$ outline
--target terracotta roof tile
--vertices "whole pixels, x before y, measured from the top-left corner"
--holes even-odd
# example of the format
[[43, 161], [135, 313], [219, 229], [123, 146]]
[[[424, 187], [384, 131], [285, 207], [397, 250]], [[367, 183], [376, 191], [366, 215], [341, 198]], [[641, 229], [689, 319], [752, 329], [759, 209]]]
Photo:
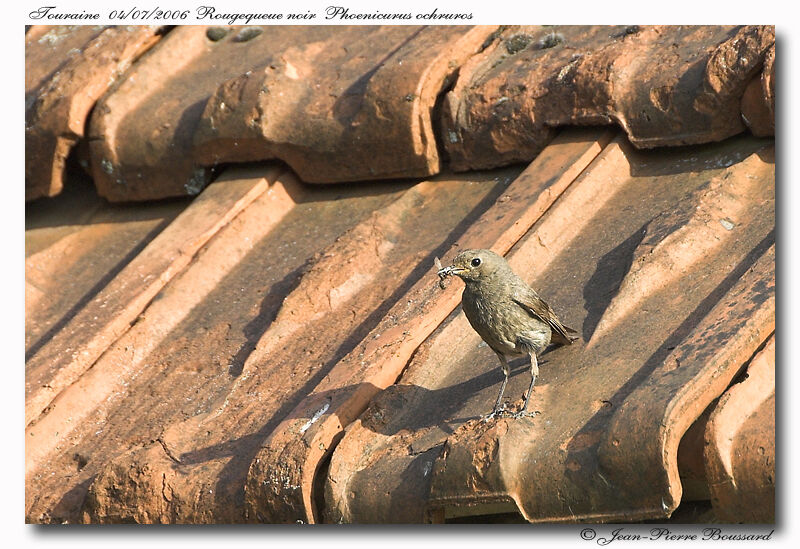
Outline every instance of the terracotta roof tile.
[[[214, 27], [176, 27], [99, 102], [91, 124], [91, 165], [100, 193], [112, 201], [139, 200], [197, 193], [212, 178], [211, 168], [219, 163], [278, 158], [286, 162], [306, 181], [327, 182], [432, 175], [440, 171], [440, 146], [446, 150], [456, 169], [487, 168], [532, 158], [552, 138], [554, 126], [570, 124], [620, 124], [634, 144], [647, 147], [715, 141], [741, 132], [745, 123], [760, 135], [770, 134], [772, 126], [755, 89], [744, 95], [747, 83], [764, 68], [762, 84], [769, 107], [770, 48], [774, 46], [773, 26], [717, 27], [704, 26], [536, 27], [459, 27], [367, 26], [345, 27]], [[30, 160], [44, 150], [58, 149], [56, 174], [73, 143], [83, 135], [83, 118], [108, 85], [106, 72], [124, 70], [153, 40], [154, 30], [139, 30], [138, 41], [119, 35], [112, 27], [99, 36], [98, 61], [74, 59], [92, 79], [73, 79], [80, 93], [65, 93], [74, 102], [69, 119], [57, 128], [45, 120], [28, 123], [34, 134], [28, 142]], [[57, 74], [46, 83], [55, 90], [53, 98], [63, 97]], [[117, 48], [126, 48], [117, 64], [107, 62]], [[30, 170], [50, 170], [39, 161], [29, 163]], [[38, 102], [61, 104], [41, 92]], [[39, 174], [28, 178], [37, 185], [49, 178]], [[444, 97], [442, 93], [458, 75], [454, 89]], [[32, 74], [31, 81], [48, 80], [48, 76]], [[60, 180], [47, 193], [58, 193]], [[29, 42], [39, 35], [31, 29]]]
[[25, 148], [26, 174], [26, 200], [58, 194], [62, 188], [66, 160], [73, 146], [83, 137], [88, 117], [97, 100], [138, 57], [159, 40], [160, 27], [133, 26], [117, 27], [87, 26], [35, 26], [26, 33], [26, 126]]
[[[116, 64], [101, 61], [118, 46], [97, 47], [97, 75], [133, 62], [114, 85], [69, 88], [77, 106], [93, 108], [89, 140], [71, 130], [63, 195], [29, 202], [26, 211], [26, 514], [28, 522], [209, 522], [630, 521], [677, 516], [688, 500], [712, 508], [715, 521], [771, 520], [774, 515], [774, 140], [733, 133], [772, 134], [774, 125], [774, 29], [770, 27], [425, 27], [174, 27], [145, 55]], [[539, 416], [483, 422], [502, 378], [494, 356], [460, 314], [460, 280], [440, 288], [432, 262], [469, 247], [493, 248], [539, 290], [567, 324], [579, 328], [580, 342], [544, 354], [532, 404]], [[42, 104], [64, 70], [84, 56], [86, 44], [113, 42], [107, 28], [29, 29], [26, 107]], [[100, 195], [119, 201], [197, 194], [194, 199], [115, 206], [96, 196], [73, 167], [89, 163]], [[528, 383], [525, 361], [517, 361], [505, 395], [518, 407]], [[28, 127], [28, 148], [49, 128], [43, 117]], [[638, 150], [642, 147], [708, 142], [704, 145]], [[451, 169], [502, 168], [454, 175]]]
[[[35, 420], [61, 390], [74, 382], [134, 323], [141, 312], [172, 278], [189, 264], [196, 252], [221, 228], [257, 197], [268, 189], [271, 181], [277, 174], [277, 169], [272, 169], [252, 178], [231, 182], [224, 178], [211, 187], [133, 258], [101, 290], [58, 330], [27, 362], [26, 379], [26, 426]], [[95, 229], [87, 235], [93, 239], [99, 236]]]
[[[363, 194], [358, 187], [313, 189], [281, 177], [282, 186], [290, 188], [291, 204], [272, 208], [281, 187], [265, 193], [211, 240], [193, 263], [144, 311], [143, 318], [115, 343], [82, 379], [58, 396], [55, 409], [28, 429], [38, 438], [50, 434], [41, 445], [29, 446], [28, 459], [32, 468], [45, 467], [55, 445], [80, 441], [94, 454], [96, 441], [87, 431], [69, 433], [77, 419], [68, 402], [81, 402], [82, 417], [107, 417], [102, 437], [111, 455], [116, 455], [143, 434], [129, 429], [130, 406], [153, 410], [143, 429], [166, 424], [166, 432], [149, 435], [160, 440], [154, 454], [151, 447], [135, 450], [102, 469], [90, 492], [89, 509], [93, 521], [115, 520], [127, 512], [139, 520], [202, 521], [241, 521], [245, 517], [240, 492], [252, 457], [265, 437], [264, 414], [273, 415], [276, 423], [364, 333], [401, 294], [397, 281], [427, 273], [431, 259], [420, 262], [419, 250], [434, 249], [489, 200], [519, 171], [515, 168], [482, 176], [465, 176], [420, 183], [403, 192], [410, 184], [384, 184], [384, 192]], [[114, 472], [132, 465], [153, 480], [130, 487], [130, 499], [102, 498], [108, 482], [118, 485]], [[164, 462], [175, 470], [176, 507], [163, 510], [160, 493], [161, 479], [157, 463]], [[244, 256], [235, 254], [244, 239], [258, 248]], [[264, 222], [271, 210], [284, 216], [273, 227]], [[239, 275], [232, 280], [217, 264], [222, 262]], [[164, 448], [184, 464], [179, 466], [160, 453]], [[427, 228], [409, 239], [410, 228], [419, 225]], [[197, 397], [198, 377], [208, 379]], [[209, 365], [205, 354], [221, 357]], [[206, 334], [195, 343], [196, 333]]]
[[[187, 204], [183, 201], [171, 201], [158, 204], [111, 206], [98, 199], [89, 180], [77, 181], [72, 173], [72, 185], [56, 199], [47, 203], [40, 201], [31, 202], [26, 209], [26, 256], [25, 265], [26, 287], [25, 350], [28, 361], [43, 348], [52, 345], [52, 338], [72, 319], [88, 306], [93, 298], [159, 233], [176, 217]], [[32, 374], [32, 363], [28, 362], [28, 371]]]
[[126, 78], [98, 103], [90, 125], [92, 173], [100, 194], [112, 201], [137, 200], [198, 194], [211, 179], [211, 173], [194, 162], [192, 156], [192, 136], [208, 98], [222, 81], [245, 72], [254, 66], [267, 62], [288, 43], [317, 40], [331, 31], [321, 30], [298, 33], [289, 27], [276, 27], [265, 33], [258, 27], [223, 28], [220, 36], [211, 31], [217, 27], [197, 26], [175, 27], [149, 54], [141, 59], [126, 74]]
[[27, 103], [35, 102], [35, 92], [45, 84], [57, 72], [59, 67], [80, 53], [81, 49], [101, 34], [108, 27], [86, 25], [60, 26], [32, 25], [26, 33], [25, 38], [26, 47], [25, 52], [26, 59], [25, 82], [26, 97]]
[[774, 43], [774, 27], [670, 26], [596, 27], [572, 26], [537, 27], [507, 27], [491, 45], [464, 65], [454, 88], [445, 99], [443, 113], [443, 141], [455, 169], [479, 169], [532, 158], [552, 137], [554, 127], [570, 124], [619, 124], [637, 147], [692, 144], [720, 140], [743, 131], [739, 101], [749, 80], [760, 71], [768, 50]]
[[764, 61], [764, 67], [761, 73], [752, 79], [747, 86], [742, 97], [741, 111], [743, 120], [754, 135], [761, 136], [769, 136], [774, 135], [774, 66], [775, 48], [773, 44], [767, 52]]
[[405, 26], [367, 27], [333, 29], [323, 41], [292, 44], [272, 60], [220, 85], [207, 104], [194, 137], [196, 159], [205, 164], [261, 160], [276, 157], [286, 161], [305, 182], [329, 182], [429, 176], [441, 170], [433, 119], [437, 98], [463, 62], [477, 51], [495, 27], [427, 27]]
[[[353, 421], [376, 393], [396, 380], [419, 345], [456, 306], [460, 295], [453, 286], [442, 292], [428, 276], [417, 282], [378, 324], [282, 422], [273, 432], [251, 469], [248, 479], [248, 503], [252, 515], [267, 521], [314, 521], [313, 482], [315, 473], [346, 425]], [[506, 188], [502, 196], [444, 254], [444, 259], [451, 259], [459, 248], [488, 247], [504, 253], [545, 212], [609, 139], [611, 134], [600, 129], [568, 135], [543, 154]], [[283, 479], [281, 483], [263, 481], [276, 478]]]
[[[442, 86], [463, 59], [475, 51], [493, 28], [396, 26], [392, 27], [238, 27], [217, 38], [208, 27], [194, 26], [175, 28], [157, 48], [133, 67], [124, 83], [100, 103], [92, 122], [92, 166], [99, 192], [111, 200], [136, 200], [197, 193], [211, 179], [209, 168], [220, 162], [260, 160], [278, 157], [286, 161], [307, 181], [345, 181], [364, 178], [431, 175], [438, 172], [439, 165], [430, 112]], [[149, 136], [146, 141], [125, 137], [139, 134]]]
[[730, 388], [720, 399], [709, 419], [705, 434], [705, 453], [708, 482], [712, 503], [719, 518], [724, 521], [754, 523], [775, 523], [775, 339], [774, 335], [748, 365], [746, 379]]
[[[694, 156], [695, 167], [674, 173], [674, 159], [662, 153], [635, 153], [618, 141], [611, 144], [564, 194], [509, 256], [512, 266], [534, 280], [568, 324], [579, 325], [585, 343], [548, 353], [532, 404], [543, 413], [530, 420], [502, 420], [488, 425], [474, 418], [487, 411], [501, 377], [494, 358], [460, 314], [453, 316], [419, 348], [399, 383], [380, 395], [339, 443], [331, 461], [326, 500], [329, 521], [439, 520], [462, 515], [517, 511], [530, 521], [627, 520], [668, 516], [681, 498], [673, 462], [660, 456], [675, 456], [680, 436], [708, 403], [721, 393], [741, 364], [774, 326], [769, 247], [774, 219], [752, 213], [772, 211], [771, 158], [758, 143], [731, 145], [749, 157], [727, 168], [713, 167], [712, 157]], [[698, 249], [698, 262], [691, 269], [675, 264], [676, 278], [653, 284], [645, 273], [647, 264], [684, 257], [676, 252], [716, 238], [725, 239], [716, 252]], [[738, 234], [717, 234], [716, 225], [726, 232], [713, 208], [720, 200], [708, 200], [722, 181], [724, 194], [733, 193], [750, 213], [742, 211]], [[528, 378], [520, 374], [509, 381], [509, 394], [522, 395]], [[400, 499], [378, 497], [402, 484]], [[737, 281], [759, 255], [758, 270]], [[702, 350], [720, 362], [691, 357]], [[582, 294], [585, 300], [582, 310], [570, 295]], [[760, 283], [764, 289], [744, 299]], [[640, 200], [644, 187], [649, 189], [647, 201]], [[621, 303], [634, 300], [622, 315]], [[610, 330], [606, 318], [616, 318]]]

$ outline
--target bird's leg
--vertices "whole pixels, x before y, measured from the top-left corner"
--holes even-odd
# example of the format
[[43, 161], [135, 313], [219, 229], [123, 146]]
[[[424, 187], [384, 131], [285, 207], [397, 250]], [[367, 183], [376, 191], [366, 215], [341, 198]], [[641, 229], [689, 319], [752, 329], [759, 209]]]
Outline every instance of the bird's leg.
[[501, 404], [502, 399], [508, 380], [510, 373], [510, 368], [504, 355], [500, 353], [496, 352], [505, 376], [492, 412], [484, 417], [484, 421], [488, 421], [500, 414], [505, 410], [505, 406]]
[[531, 381], [522, 408], [512, 416], [516, 418], [535, 415], [539, 412], [534, 412], [530, 413], [526, 412], [533, 389], [534, 385], [539, 373], [538, 362], [535, 352], [530, 352], [531, 368]]
[[496, 353], [501, 364], [502, 369], [504, 374], [504, 380], [502, 384], [496, 401], [493, 410], [494, 413], [500, 412], [504, 410], [505, 406], [501, 404], [503, 395], [509, 378], [510, 372], [510, 367], [504, 355], [500, 353]]

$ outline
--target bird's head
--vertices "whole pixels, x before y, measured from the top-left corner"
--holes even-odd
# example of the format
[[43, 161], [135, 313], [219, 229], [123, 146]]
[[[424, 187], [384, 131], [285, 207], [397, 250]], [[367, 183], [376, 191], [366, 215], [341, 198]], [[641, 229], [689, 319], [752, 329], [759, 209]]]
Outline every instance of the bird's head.
[[467, 283], [472, 282], [479, 282], [490, 278], [497, 273], [509, 269], [508, 265], [503, 257], [489, 250], [483, 249], [476, 250], [467, 250], [460, 253], [455, 257], [451, 266], [442, 269], [438, 271], [438, 275], [442, 278], [452, 275], [456, 275]]

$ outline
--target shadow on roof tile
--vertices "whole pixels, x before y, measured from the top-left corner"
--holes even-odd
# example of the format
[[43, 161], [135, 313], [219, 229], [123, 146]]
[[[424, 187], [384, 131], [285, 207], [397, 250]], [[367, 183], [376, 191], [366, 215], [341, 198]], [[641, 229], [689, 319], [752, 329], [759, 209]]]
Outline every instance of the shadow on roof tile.
[[106, 92], [134, 61], [158, 41], [162, 28], [154, 26], [125, 26], [113, 27], [91, 26], [34, 26], [26, 35], [26, 114], [25, 155], [26, 201], [43, 196], [54, 196], [62, 191], [66, 160], [75, 144], [83, 137], [89, 115], [99, 97]]
[[[629, 520], [668, 516], [681, 499], [674, 458], [682, 433], [726, 385], [774, 326], [773, 282], [774, 172], [769, 150], [759, 151], [764, 144], [750, 140], [752, 156], [725, 169], [660, 176], [631, 176], [627, 164], [658, 163], [658, 153], [637, 153], [615, 142], [607, 148], [509, 254], [511, 264], [563, 310], [564, 321], [586, 326], [595, 300], [605, 301], [598, 326], [614, 324], [614, 328], [583, 331], [586, 342], [547, 353], [532, 403], [542, 414], [525, 420], [503, 419], [486, 425], [477, 418], [489, 409], [501, 378], [492, 355], [460, 314], [451, 316], [418, 350], [399, 382], [382, 393], [346, 433], [334, 452], [325, 486], [326, 521], [365, 522], [444, 520], [464, 515], [517, 512], [530, 521]], [[583, 308], [575, 299], [607, 257], [614, 257], [616, 266], [603, 275], [605, 286], [586, 294]], [[662, 255], [676, 261], [663, 269], [676, 275], [653, 284], [638, 274], [649, 262], [663, 262]], [[717, 207], [731, 200], [738, 204], [737, 226], [731, 231], [721, 224]], [[517, 407], [528, 381], [524, 375], [512, 375], [508, 391]], [[696, 243], [719, 240], [713, 249], [698, 248], [693, 268], [681, 269], [681, 261]], [[521, 362], [513, 364], [515, 374], [525, 371]], [[622, 313], [621, 302], [634, 300]]]

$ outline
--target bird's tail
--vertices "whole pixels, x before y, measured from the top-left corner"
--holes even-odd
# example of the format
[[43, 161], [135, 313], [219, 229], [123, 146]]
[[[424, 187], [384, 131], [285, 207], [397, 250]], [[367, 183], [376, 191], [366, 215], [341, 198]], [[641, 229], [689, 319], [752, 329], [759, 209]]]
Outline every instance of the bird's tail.
[[577, 334], [577, 331], [567, 326], [561, 325], [563, 330], [552, 330], [551, 342], [556, 344], [563, 345], [568, 345], [580, 338]]

